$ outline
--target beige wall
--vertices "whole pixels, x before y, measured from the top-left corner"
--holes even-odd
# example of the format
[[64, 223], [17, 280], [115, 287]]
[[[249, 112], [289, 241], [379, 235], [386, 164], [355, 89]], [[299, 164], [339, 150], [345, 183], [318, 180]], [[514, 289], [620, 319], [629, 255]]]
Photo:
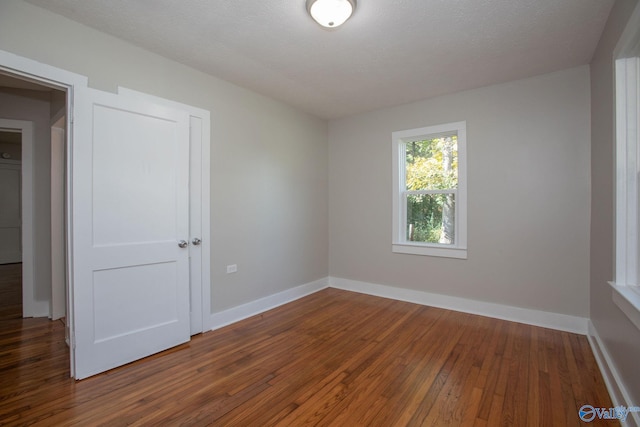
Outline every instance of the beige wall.
[[[576, 316], [588, 317], [589, 249], [589, 69], [583, 67], [367, 113], [329, 123], [329, 172], [330, 276]], [[391, 132], [451, 122], [467, 120], [468, 169], [468, 260], [461, 260], [391, 253]]]
[[606, 283], [614, 278], [614, 243], [615, 229], [614, 206], [615, 182], [614, 153], [615, 149], [614, 136], [614, 101], [613, 50], [638, 0], [619, 0], [615, 3], [591, 64], [591, 96], [592, 112], [591, 116], [592, 152], [591, 245], [590, 291], [591, 297], [591, 320], [628, 391], [632, 400], [629, 404], [640, 402], [640, 370], [637, 365], [640, 358], [640, 332], [618, 308], [612, 301], [612, 288]]
[[[3, 1], [0, 5], [0, 49], [89, 77], [89, 86], [112, 91], [121, 86], [199, 107], [211, 111], [212, 128], [211, 147], [212, 311], [218, 311], [325, 277], [328, 269], [327, 206], [327, 125], [324, 121], [299, 112], [283, 104], [164, 58], [21, 1]], [[238, 273], [226, 275], [225, 265], [238, 264]]]

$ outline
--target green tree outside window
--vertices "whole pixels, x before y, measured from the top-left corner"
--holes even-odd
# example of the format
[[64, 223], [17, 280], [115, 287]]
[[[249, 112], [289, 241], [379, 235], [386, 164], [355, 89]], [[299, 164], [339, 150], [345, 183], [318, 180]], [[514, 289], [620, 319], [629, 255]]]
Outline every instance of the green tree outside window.
[[458, 183], [458, 164], [457, 135], [452, 135], [416, 141], [407, 142], [405, 154], [406, 182], [407, 224], [406, 236], [408, 241], [447, 244], [455, 244], [455, 193]]

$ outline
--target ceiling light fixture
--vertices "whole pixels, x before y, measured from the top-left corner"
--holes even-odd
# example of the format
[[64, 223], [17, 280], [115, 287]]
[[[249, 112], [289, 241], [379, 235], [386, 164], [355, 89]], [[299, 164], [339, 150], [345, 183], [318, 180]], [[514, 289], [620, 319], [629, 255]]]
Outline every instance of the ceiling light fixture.
[[356, 6], [356, 0], [307, 0], [306, 3], [307, 9], [312, 18], [322, 26], [328, 28], [335, 28], [341, 25], [350, 18]]

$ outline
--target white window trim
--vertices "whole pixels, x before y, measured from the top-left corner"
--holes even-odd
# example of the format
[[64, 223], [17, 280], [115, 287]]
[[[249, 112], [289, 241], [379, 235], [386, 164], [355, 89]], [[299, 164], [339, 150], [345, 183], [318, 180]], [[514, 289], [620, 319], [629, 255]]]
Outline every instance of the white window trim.
[[615, 63], [615, 74], [616, 162], [616, 245], [615, 278], [610, 284], [613, 288], [613, 301], [640, 330], [640, 260], [639, 224], [640, 220], [638, 174], [640, 168], [640, 4], [635, 9], [622, 35], [614, 53]]
[[[393, 208], [392, 219], [393, 223], [392, 240], [392, 252], [408, 254], [467, 259], [467, 166], [466, 143], [466, 121], [452, 123], [394, 132], [392, 134], [392, 163], [393, 185]], [[430, 137], [446, 135], [448, 133], [458, 135], [458, 188], [445, 193], [455, 193], [456, 197], [455, 222], [455, 243], [450, 245], [417, 242], [406, 241], [405, 229], [406, 215], [405, 206], [402, 200], [404, 191], [405, 171], [405, 161], [403, 148], [405, 143], [419, 139], [426, 139]], [[443, 191], [437, 190], [428, 190], [424, 193], [437, 193]]]

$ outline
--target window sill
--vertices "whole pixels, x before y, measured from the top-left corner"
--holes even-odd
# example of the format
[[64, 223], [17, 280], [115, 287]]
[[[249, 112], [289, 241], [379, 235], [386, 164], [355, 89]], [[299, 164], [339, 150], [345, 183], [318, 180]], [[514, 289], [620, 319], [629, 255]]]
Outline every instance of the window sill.
[[452, 247], [434, 246], [410, 244], [392, 244], [392, 253], [399, 253], [416, 255], [429, 256], [443, 257], [461, 259], [467, 259], [467, 248]]
[[612, 295], [614, 303], [619, 307], [638, 329], [640, 329], [640, 293], [636, 287], [619, 285], [613, 282], [609, 282], [613, 289]]

